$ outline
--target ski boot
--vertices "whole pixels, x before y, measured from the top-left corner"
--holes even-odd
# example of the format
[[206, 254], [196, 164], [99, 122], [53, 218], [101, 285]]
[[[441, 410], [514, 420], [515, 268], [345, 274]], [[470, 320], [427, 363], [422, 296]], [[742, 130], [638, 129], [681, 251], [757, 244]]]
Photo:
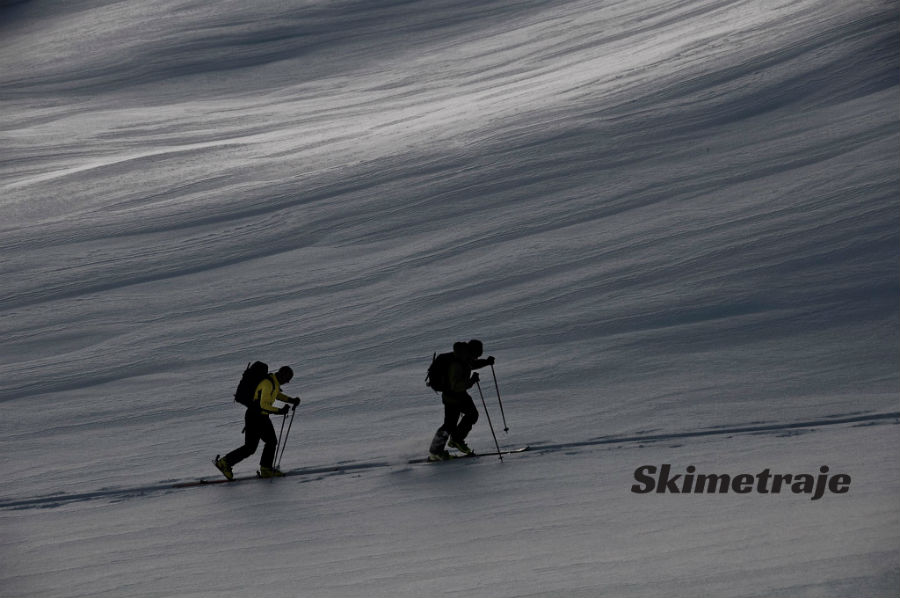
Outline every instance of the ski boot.
[[456, 440], [451, 437], [448, 442], [449, 446], [467, 455], [473, 455], [476, 453], [462, 440]]
[[430, 452], [427, 458], [427, 462], [434, 462], [447, 460], [452, 459], [452, 456], [445, 450], [438, 452]]
[[261, 478], [265, 478], [283, 477], [286, 475], [277, 468], [261, 466], [258, 475]]
[[229, 481], [231, 481], [235, 478], [231, 467], [225, 459], [221, 458], [217, 455], [214, 461], [214, 465], [218, 468]]
[[447, 451], [445, 448], [450, 434], [446, 431], [439, 429], [436, 433], [429, 447], [429, 453], [427, 459], [429, 462], [442, 461], [454, 458]]

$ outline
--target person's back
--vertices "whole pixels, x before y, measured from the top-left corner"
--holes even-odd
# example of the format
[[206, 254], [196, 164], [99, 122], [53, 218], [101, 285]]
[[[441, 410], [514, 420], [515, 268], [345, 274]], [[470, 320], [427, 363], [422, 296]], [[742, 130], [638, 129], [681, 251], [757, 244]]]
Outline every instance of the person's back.
[[454, 393], [464, 393], [471, 387], [470, 380], [471, 374], [470, 359], [470, 355], [464, 342], [454, 344], [453, 357], [448, 367], [448, 391]]

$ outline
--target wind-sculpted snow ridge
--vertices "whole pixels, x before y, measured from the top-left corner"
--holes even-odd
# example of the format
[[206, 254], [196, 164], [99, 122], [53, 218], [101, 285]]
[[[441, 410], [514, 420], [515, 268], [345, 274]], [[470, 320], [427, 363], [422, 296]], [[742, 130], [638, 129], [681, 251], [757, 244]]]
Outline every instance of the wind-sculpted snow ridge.
[[[590, 10], [576, 2], [541, 11], [541, 4], [439, 6], [348, 3], [287, 8], [232, 7], [239, 15], [125, 3], [109, 14], [104, 7], [50, 20], [65, 36], [15, 37], [10, 48], [50, 55], [88, 20], [128, 52], [78, 53], [4, 72], [8, 88], [25, 95], [31, 82], [71, 93], [64, 77], [76, 71], [100, 98], [31, 109], [8, 95], [11, 130], [31, 131], [11, 140], [18, 159], [4, 162], [3, 267], [7, 284], [0, 305], [18, 316], [3, 332], [17, 356], [16, 373], [0, 382], [3, 392], [58, 392], [116, 378], [124, 369], [141, 375], [146, 352], [174, 357], [152, 370], [188, 362], [221, 369], [220, 358], [171, 346], [219, 345], [222, 316], [245, 322], [223, 351], [236, 357], [248, 349], [242, 340], [259, 329], [282, 351], [302, 343], [340, 360], [354, 347], [381, 348], [386, 338], [404, 339], [408, 363], [460, 328], [493, 335], [504, 349], [550, 344], [592, 354], [629, 336], [651, 334], [653, 347], [702, 346], [719, 325], [743, 342], [779, 334], [802, 335], [888, 317], [896, 308], [894, 203], [897, 181], [889, 154], [897, 133], [891, 122], [893, 40], [877, 3], [858, 8], [801, 3], [785, 24], [773, 13], [664, 4], [648, 18], [638, 6]], [[71, 337], [110, 338], [101, 370], [78, 376], [78, 354], [46, 362], [14, 347], [31, 347], [34, 330], [68, 347]], [[247, 49], [247, 60], [272, 65], [262, 74], [249, 63], [222, 80], [230, 86], [212, 101], [184, 89], [207, 89], [189, 75]], [[275, 330], [264, 306], [287, 318], [304, 318], [306, 339]], [[131, 302], [144, 304], [140, 326], [123, 335], [112, 314], [127, 321]], [[170, 74], [156, 93], [127, 94], [123, 88]], [[74, 327], [53, 315], [78, 304]], [[128, 35], [147, 23], [166, 37]], [[128, 67], [148, 53], [139, 67], [154, 73], [130, 77]], [[189, 332], [173, 343], [163, 321]], [[405, 40], [398, 48], [379, 37], [391, 31]], [[687, 35], [700, 16], [708, 33]], [[63, 140], [49, 151], [42, 144], [54, 134]], [[342, 44], [368, 49], [365, 61]], [[203, 22], [201, 41], [190, 26]], [[254, 87], [238, 75], [252, 71]], [[337, 322], [330, 306], [343, 305]]]

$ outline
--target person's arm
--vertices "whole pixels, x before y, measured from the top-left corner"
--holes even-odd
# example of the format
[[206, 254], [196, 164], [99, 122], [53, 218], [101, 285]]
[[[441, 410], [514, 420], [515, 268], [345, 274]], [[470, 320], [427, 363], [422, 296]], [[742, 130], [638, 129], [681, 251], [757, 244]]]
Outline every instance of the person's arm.
[[276, 398], [278, 400], [291, 405], [295, 407], [299, 405], [301, 401], [299, 397], [292, 397], [287, 395], [283, 393], [279, 390], [278, 394]]
[[260, 382], [256, 389], [256, 397], [259, 401], [260, 409], [263, 413], [272, 414], [279, 413], [280, 410], [275, 406], [274, 401], [281, 393], [275, 391], [275, 386], [271, 379], [267, 378]]
[[476, 359], [472, 366], [472, 369], [479, 369], [486, 366], [495, 364], [495, 360], [493, 356], [490, 356], [485, 359]]

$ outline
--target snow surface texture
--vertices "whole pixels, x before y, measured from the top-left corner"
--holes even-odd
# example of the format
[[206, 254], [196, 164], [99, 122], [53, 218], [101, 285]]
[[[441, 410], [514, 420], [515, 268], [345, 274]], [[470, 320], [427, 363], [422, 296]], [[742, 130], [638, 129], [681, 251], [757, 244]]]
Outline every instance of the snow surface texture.
[[[0, 403], [0, 596], [383, 597], [458, 596], [897, 596], [900, 589], [898, 374], [900, 131], [896, 0], [411, 1], [376, 1], [31, 0], [0, 3]], [[442, 416], [440, 401], [422, 385], [431, 354], [474, 336], [495, 356], [509, 432], [505, 435], [489, 370], [482, 388], [502, 447], [533, 446], [526, 454], [416, 466]], [[241, 444], [242, 413], [230, 396], [245, 363], [257, 358], [298, 372], [285, 391], [303, 396], [282, 465], [296, 474], [283, 480], [176, 489], [173, 484], [217, 475], [209, 459]], [[846, 494], [634, 494], [636, 468], [666, 463], [707, 473], [817, 473], [822, 465], [853, 478]], [[480, 452], [494, 445], [484, 414], [468, 440]], [[256, 456], [235, 469], [252, 475]]]

